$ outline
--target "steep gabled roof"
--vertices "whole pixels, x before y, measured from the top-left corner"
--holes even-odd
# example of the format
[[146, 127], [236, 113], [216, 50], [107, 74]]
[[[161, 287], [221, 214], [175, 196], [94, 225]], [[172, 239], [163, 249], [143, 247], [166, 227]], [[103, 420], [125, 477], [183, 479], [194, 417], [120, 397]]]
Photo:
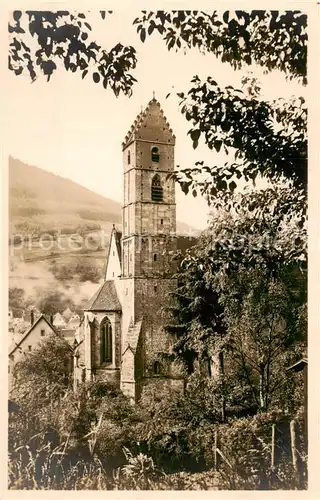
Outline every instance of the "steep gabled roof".
[[112, 240], [113, 236], [115, 239], [116, 246], [118, 257], [121, 265], [121, 244], [122, 232], [116, 229], [115, 224], [113, 224], [113, 227], [111, 233], [109, 244], [107, 257], [106, 262], [106, 270], [108, 265], [111, 250]]
[[115, 230], [115, 238], [117, 250], [118, 255], [120, 263], [121, 265], [121, 244], [122, 232], [120, 231]]
[[295, 363], [286, 369], [289, 371], [293, 371], [297, 372], [302, 370], [303, 369], [308, 365], [308, 361], [307, 357], [303, 357]]
[[107, 280], [102, 284], [98, 290], [88, 302], [84, 308], [85, 311], [121, 311], [121, 307], [113, 280]]
[[36, 320], [32, 326], [27, 330], [18, 343], [17, 343], [9, 349], [9, 355], [13, 354], [21, 345], [24, 341], [30, 334], [36, 325], [43, 319], [48, 325], [52, 330], [52, 331], [58, 335], [54, 327], [48, 320], [43, 313]]
[[163, 120], [164, 129], [166, 129], [166, 131], [174, 141], [175, 137], [171, 128], [163, 111], [159, 102], [154, 97], [148, 104], [144, 111], [141, 111], [137, 116], [126, 136], [122, 144], [123, 151], [134, 139], [138, 138], [137, 135], [145, 123], [146, 120], [149, 113], [156, 110], [157, 113]]

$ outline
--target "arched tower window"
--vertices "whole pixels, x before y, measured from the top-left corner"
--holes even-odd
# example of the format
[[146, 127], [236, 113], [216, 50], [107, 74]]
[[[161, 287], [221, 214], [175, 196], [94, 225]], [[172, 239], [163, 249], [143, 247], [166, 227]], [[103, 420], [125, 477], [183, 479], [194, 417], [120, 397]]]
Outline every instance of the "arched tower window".
[[112, 362], [112, 329], [110, 320], [108, 318], [104, 318], [100, 326], [100, 343], [101, 363], [108, 362]]
[[160, 158], [159, 151], [159, 150], [157, 147], [153, 147], [151, 150], [151, 154], [152, 162], [156, 162], [158, 163]]
[[158, 174], [157, 174], [153, 177], [152, 181], [151, 194], [152, 201], [162, 201], [163, 199], [163, 187], [162, 189], [160, 178]]
[[127, 161], [129, 165], [130, 163], [130, 151], [128, 151], [127, 157]]
[[153, 371], [155, 375], [159, 375], [161, 372], [161, 366], [159, 361], [155, 361], [153, 367]]

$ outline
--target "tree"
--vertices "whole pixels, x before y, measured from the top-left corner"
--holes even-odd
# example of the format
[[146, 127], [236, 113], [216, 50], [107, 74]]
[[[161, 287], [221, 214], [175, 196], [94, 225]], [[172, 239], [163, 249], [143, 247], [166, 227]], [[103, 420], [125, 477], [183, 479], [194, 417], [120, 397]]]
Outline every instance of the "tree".
[[[267, 71], [278, 69], [286, 73], [289, 78], [298, 78], [306, 84], [307, 36], [306, 32], [307, 16], [299, 11], [288, 11], [284, 12], [255, 10], [250, 12], [239, 11], [222, 13], [215, 11], [211, 13], [200, 11], [187, 11], [152, 12], [142, 11], [142, 16], [137, 18], [133, 22], [136, 26], [142, 43], [155, 32], [159, 32], [169, 49], [184, 50], [194, 47], [206, 52], [212, 52], [223, 62], [230, 63], [236, 70], [254, 63], [261, 66]], [[123, 48], [123, 57], [116, 60], [113, 56], [122, 50], [117, 45], [108, 55], [102, 47], [92, 42], [87, 42], [91, 28], [84, 13], [71, 13], [67, 11], [50, 12], [46, 11], [26, 11], [28, 22], [25, 30], [23, 22], [23, 15], [21, 11], [14, 11], [9, 26], [9, 32], [12, 36], [9, 55], [9, 69], [20, 75], [24, 70], [24, 62], [32, 80], [36, 77], [31, 50], [25, 42], [27, 32], [38, 39], [39, 49], [35, 54], [37, 58], [36, 63], [49, 78], [57, 66], [51, 58], [59, 57], [63, 61], [66, 69], [76, 72], [78, 68], [86, 72], [90, 58], [109, 68], [110, 74], [105, 74], [105, 78], [116, 76], [120, 81], [123, 76], [120, 71], [135, 67], [136, 62], [134, 47]], [[128, 78], [128, 88], [124, 87], [124, 92], [130, 91], [135, 80]], [[100, 11], [101, 17], [106, 20], [113, 11]], [[95, 76], [95, 82], [102, 81], [106, 88], [105, 81]], [[61, 49], [64, 43], [68, 44], [66, 50]], [[76, 62], [71, 62], [72, 55], [76, 57]]]
[[[188, 363], [201, 354], [214, 355], [223, 353], [224, 371], [220, 370], [223, 376], [223, 392], [229, 405], [240, 404], [246, 407], [254, 407], [265, 410], [279, 402], [291, 383], [284, 369], [305, 345], [306, 337], [305, 309], [306, 301], [306, 229], [302, 228], [299, 220], [283, 219], [283, 213], [277, 217], [272, 213], [260, 209], [261, 203], [250, 211], [247, 206], [252, 202], [252, 193], [238, 196], [239, 208], [235, 211], [221, 211], [212, 217], [210, 226], [197, 245], [184, 257], [178, 276], [181, 282], [174, 294], [175, 304], [172, 310], [173, 324], [168, 326], [166, 330], [176, 335], [173, 352]], [[288, 394], [285, 402], [291, 402]]]
[[70, 375], [73, 365], [73, 350], [65, 340], [53, 334], [31, 352], [25, 353], [24, 357], [15, 364], [13, 375], [13, 387], [10, 396], [19, 406], [19, 411], [9, 430], [9, 436], [10, 450], [12, 451], [18, 446], [29, 444], [36, 449], [38, 441], [37, 434], [50, 434], [52, 439], [57, 440], [62, 426], [62, 414], [61, 405], [70, 389]]
[[22, 316], [25, 306], [25, 293], [23, 289], [18, 287], [12, 287], [10, 288], [9, 289], [9, 308], [12, 309], [14, 317], [15, 316]]
[[[195, 197], [199, 190], [212, 203], [223, 195], [230, 196], [237, 186], [237, 179], [243, 177], [248, 181], [255, 181], [257, 177], [262, 176], [273, 182], [285, 179], [304, 201], [303, 221], [305, 219], [307, 170], [306, 108], [303, 98], [266, 102], [259, 97], [259, 85], [254, 80], [244, 81], [248, 96], [241, 90], [229, 86], [224, 89], [210, 76], [202, 83], [197, 75], [192, 80], [192, 87], [188, 93], [179, 92], [181, 111], [192, 124], [189, 134], [196, 149], [201, 135], [209, 148], [234, 154], [235, 161], [209, 166], [200, 161], [193, 167], [183, 168], [174, 176], [186, 194], [190, 189]], [[289, 79], [295, 79], [305, 85], [307, 81], [307, 16], [299, 11], [226, 11], [222, 13], [184, 10], [144, 12], [133, 21], [142, 42], [155, 33], [161, 36], [168, 49], [187, 51], [193, 47], [205, 53], [212, 53], [219, 59], [237, 69], [257, 64], [267, 72], [279, 69]], [[125, 71], [136, 67], [136, 55], [134, 47], [125, 48], [118, 44], [109, 54], [93, 42], [87, 42], [91, 28], [84, 13], [26, 11], [29, 21], [25, 30], [22, 26], [22, 12], [15, 11], [8, 30], [12, 35], [9, 57], [9, 68], [19, 75], [27, 68], [32, 79], [36, 78], [35, 63], [49, 78], [56, 68], [54, 58], [61, 58], [66, 69], [76, 72], [79, 67], [85, 77], [91, 60], [98, 65], [93, 77], [95, 82], [102, 81], [105, 87], [110, 86], [117, 95], [122, 91], [130, 96], [135, 79]], [[39, 48], [35, 53], [35, 61], [27, 44], [26, 29], [33, 37], [37, 36]], [[111, 12], [101, 11], [101, 16], [108, 19]], [[289, 208], [295, 215], [295, 204]], [[121, 56], [114, 58], [113, 51]]]
[[35, 304], [38, 309], [45, 314], [50, 315], [60, 312], [64, 310], [68, 307], [72, 310], [74, 309], [74, 304], [73, 300], [58, 290], [54, 286], [46, 289], [42, 289], [40, 288], [36, 290], [37, 294], [37, 299]]
[[[128, 72], [136, 67], [136, 50], [130, 46], [123, 46], [120, 42], [109, 51], [104, 49], [94, 41], [89, 39], [89, 34], [92, 29], [84, 13], [71, 13], [67, 11], [50, 12], [46, 11], [26, 11], [24, 16], [21, 11], [14, 11], [12, 20], [9, 24], [9, 31], [11, 38], [9, 49], [9, 69], [17, 75], [27, 72], [33, 82], [41, 71], [47, 77], [48, 82], [61, 61], [66, 70], [74, 72], [81, 71], [82, 79], [91, 71], [93, 81], [97, 83], [102, 82], [104, 88], [110, 87], [116, 96], [123, 92], [130, 95], [132, 86], [136, 79]], [[32, 43], [29, 43], [27, 33], [38, 40], [38, 50], [32, 50]], [[112, 15], [112, 11], [99, 11], [103, 19]], [[26, 15], [28, 19], [26, 29], [23, 22]]]

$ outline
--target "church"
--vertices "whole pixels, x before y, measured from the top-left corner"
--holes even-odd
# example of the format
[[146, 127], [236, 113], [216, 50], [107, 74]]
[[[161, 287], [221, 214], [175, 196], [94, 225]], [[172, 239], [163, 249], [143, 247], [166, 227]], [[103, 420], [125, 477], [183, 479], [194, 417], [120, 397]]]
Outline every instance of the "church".
[[113, 227], [110, 239], [104, 281], [85, 307], [83, 320], [76, 335], [77, 344], [74, 369], [75, 387], [80, 380], [101, 380], [112, 381], [133, 401], [139, 400], [145, 386], [149, 384], [168, 384], [178, 389], [183, 387], [184, 381], [182, 373], [174, 364], [165, 360], [161, 353], [170, 352], [170, 340], [163, 329], [166, 322], [166, 307], [170, 302], [170, 294], [176, 287], [173, 257], [178, 248], [191, 246], [195, 239], [177, 237], [176, 224], [175, 181], [167, 175], [174, 172], [175, 136], [158, 101], [154, 97], [137, 117], [122, 144], [123, 158], [123, 177], [122, 233]]

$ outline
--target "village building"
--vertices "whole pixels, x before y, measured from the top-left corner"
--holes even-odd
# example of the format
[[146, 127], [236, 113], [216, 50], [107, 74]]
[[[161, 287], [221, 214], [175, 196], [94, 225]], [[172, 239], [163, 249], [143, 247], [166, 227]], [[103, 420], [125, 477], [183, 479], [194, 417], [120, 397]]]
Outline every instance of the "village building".
[[12, 382], [12, 376], [14, 365], [24, 357], [26, 353], [33, 351], [39, 344], [42, 341], [46, 338], [51, 334], [56, 334], [53, 326], [44, 315], [40, 315], [35, 321], [33, 321], [28, 330], [22, 335], [21, 335], [19, 340], [12, 343], [9, 348], [9, 362], [8, 366], [9, 380], [9, 388], [11, 388]]
[[58, 312], [53, 316], [53, 321], [52, 323], [55, 328], [60, 329], [65, 328], [67, 324], [67, 323], [63, 316]]
[[58, 331], [43, 313], [39, 317], [35, 318], [31, 315], [31, 324], [25, 333], [16, 341], [11, 344], [9, 348], [8, 378], [9, 386], [9, 393], [13, 383], [13, 373], [15, 364], [22, 360], [26, 354], [33, 351], [44, 341], [52, 335], [65, 339], [70, 347], [70, 365], [67, 369], [72, 371], [74, 363], [73, 361], [74, 351], [74, 330], [69, 331], [69, 335], [61, 335], [60, 331]]
[[151, 383], [168, 384], [179, 389], [184, 385], [182, 373], [174, 364], [164, 360], [163, 354], [171, 351], [171, 341], [165, 333], [166, 309], [170, 302], [170, 294], [176, 287], [174, 255], [181, 242], [183, 249], [194, 244], [195, 238], [176, 238], [176, 223], [175, 181], [168, 175], [174, 172], [175, 137], [157, 100], [153, 98], [144, 111], [139, 114], [122, 144], [124, 185], [121, 232], [113, 227], [110, 240], [104, 281], [84, 308], [84, 319], [75, 336], [77, 343], [74, 372], [76, 385], [81, 380], [101, 379], [115, 382], [133, 401], [138, 400], [145, 386]]
[[69, 307], [67, 308], [63, 311], [62, 316], [65, 320], [67, 323], [70, 320], [73, 315], [73, 313], [70, 309]]
[[80, 317], [77, 313], [73, 313], [68, 322], [66, 326], [67, 329], [71, 330], [75, 330], [79, 327], [80, 321]]

